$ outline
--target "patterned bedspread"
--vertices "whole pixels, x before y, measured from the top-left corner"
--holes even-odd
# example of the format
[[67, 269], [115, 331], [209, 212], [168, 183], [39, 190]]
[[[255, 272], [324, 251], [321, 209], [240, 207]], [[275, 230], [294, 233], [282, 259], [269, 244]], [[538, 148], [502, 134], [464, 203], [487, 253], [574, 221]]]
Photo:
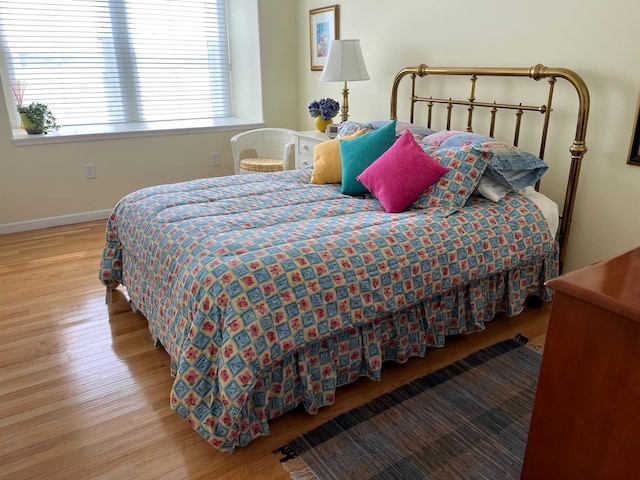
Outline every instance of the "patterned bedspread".
[[557, 273], [557, 250], [540, 211], [527, 199], [514, 194], [497, 204], [474, 196], [463, 210], [446, 218], [430, 217], [420, 209], [389, 215], [374, 198], [344, 196], [337, 185], [308, 185], [311, 168], [294, 171], [213, 178], [148, 188], [129, 194], [117, 204], [108, 222], [100, 279], [109, 287], [126, 284], [133, 306], [146, 316], [152, 337], [170, 353], [175, 379], [170, 397], [170, 406], [214, 446], [227, 452], [269, 432], [268, 420], [302, 404], [311, 414], [334, 401], [336, 387], [364, 375], [378, 379], [383, 360], [405, 361], [412, 355], [425, 355], [426, 347], [443, 345], [445, 335], [481, 330], [497, 311], [519, 314], [529, 293], [551, 298], [542, 283]]

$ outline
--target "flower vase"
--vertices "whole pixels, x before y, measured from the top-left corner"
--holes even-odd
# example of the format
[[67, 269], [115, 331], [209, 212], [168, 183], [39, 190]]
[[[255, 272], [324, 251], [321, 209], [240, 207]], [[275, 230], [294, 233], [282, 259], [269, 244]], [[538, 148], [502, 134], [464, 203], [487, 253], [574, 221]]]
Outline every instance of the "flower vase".
[[327, 120], [323, 119], [322, 116], [318, 116], [316, 117], [315, 118], [315, 126], [317, 130], [324, 133], [326, 130], [328, 125], [333, 123], [333, 119], [331, 117]]

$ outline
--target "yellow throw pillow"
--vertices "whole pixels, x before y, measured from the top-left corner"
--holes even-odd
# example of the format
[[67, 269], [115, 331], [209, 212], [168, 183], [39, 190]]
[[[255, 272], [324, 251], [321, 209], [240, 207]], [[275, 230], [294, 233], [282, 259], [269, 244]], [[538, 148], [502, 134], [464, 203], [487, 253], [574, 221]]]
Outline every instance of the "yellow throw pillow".
[[363, 135], [369, 130], [363, 129], [351, 135], [323, 142], [314, 146], [314, 160], [312, 176], [310, 182], [312, 184], [322, 184], [341, 183], [342, 179], [342, 169], [340, 151], [340, 141], [346, 141]]

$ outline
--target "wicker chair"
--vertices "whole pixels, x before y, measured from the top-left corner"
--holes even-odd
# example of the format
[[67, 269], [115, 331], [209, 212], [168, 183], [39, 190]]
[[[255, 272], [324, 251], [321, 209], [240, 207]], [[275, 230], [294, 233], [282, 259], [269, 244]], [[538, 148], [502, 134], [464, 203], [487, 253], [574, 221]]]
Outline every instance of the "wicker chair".
[[248, 131], [236, 135], [231, 138], [231, 145], [235, 174], [269, 172], [286, 170], [294, 167], [295, 145], [294, 131], [281, 128], [262, 128]]

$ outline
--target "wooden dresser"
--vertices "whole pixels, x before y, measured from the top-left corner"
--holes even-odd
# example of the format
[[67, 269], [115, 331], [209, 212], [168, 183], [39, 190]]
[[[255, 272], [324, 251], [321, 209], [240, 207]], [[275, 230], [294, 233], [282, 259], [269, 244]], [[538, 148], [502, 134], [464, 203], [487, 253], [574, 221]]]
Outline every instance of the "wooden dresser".
[[619, 479], [640, 478], [640, 248], [621, 255], [563, 275], [546, 283], [555, 290], [521, 479]]

